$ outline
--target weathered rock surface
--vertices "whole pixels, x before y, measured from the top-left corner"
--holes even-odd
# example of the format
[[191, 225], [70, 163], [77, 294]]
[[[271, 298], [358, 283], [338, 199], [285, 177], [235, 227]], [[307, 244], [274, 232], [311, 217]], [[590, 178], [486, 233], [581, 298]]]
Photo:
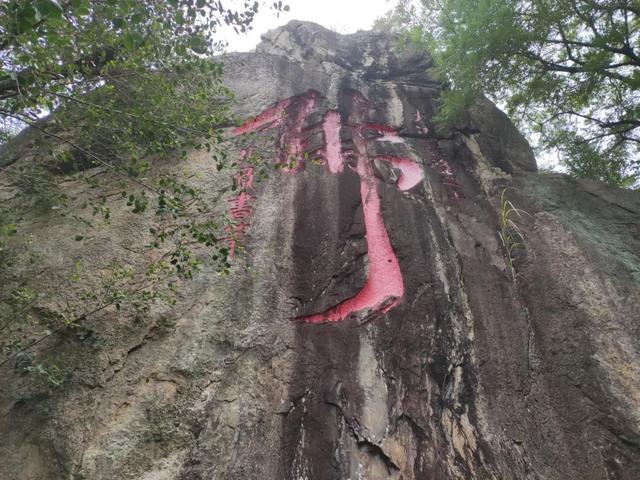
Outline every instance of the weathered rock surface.
[[[68, 386], [57, 391], [31, 385], [15, 359], [0, 368], [0, 478], [21, 480], [82, 479], [206, 480], [212, 479], [640, 479], [640, 194], [536, 171], [532, 150], [503, 114], [488, 102], [479, 104], [446, 139], [431, 133], [440, 86], [429, 74], [429, 58], [395, 51], [392, 39], [372, 31], [343, 36], [309, 23], [293, 22], [266, 35], [255, 53], [229, 55], [226, 79], [237, 95], [240, 115], [251, 120], [228, 135], [232, 156], [249, 147], [290, 167], [250, 187], [251, 196], [234, 205], [247, 214], [243, 239], [248, 255], [237, 260], [229, 277], [219, 278], [208, 271], [183, 287], [173, 328], [159, 333], [157, 315], [134, 319], [121, 316], [115, 309], [102, 312], [79, 332], [56, 334], [30, 351], [31, 361], [51, 354], [74, 369]], [[139, 239], [150, 227], [120, 212], [82, 248], [73, 240], [73, 221], [26, 210], [23, 214], [39, 254], [35, 273], [52, 295], [64, 295], [66, 268], [79, 258], [98, 271], [114, 259], [140, 266], [146, 258]], [[514, 276], [498, 236], [501, 193], [526, 214], [515, 218], [527, 245], [514, 251]], [[182, 168], [200, 172], [199, 182], [214, 191], [222, 180], [206, 154], [193, 154]], [[61, 175], [60, 183], [71, 198], [82, 198], [83, 184]], [[5, 345], [19, 333], [7, 331]]]

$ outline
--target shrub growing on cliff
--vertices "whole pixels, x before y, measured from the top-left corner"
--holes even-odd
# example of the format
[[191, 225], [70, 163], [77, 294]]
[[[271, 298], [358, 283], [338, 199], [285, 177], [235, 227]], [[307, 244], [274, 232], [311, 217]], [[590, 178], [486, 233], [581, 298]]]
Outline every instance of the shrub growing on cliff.
[[522, 210], [516, 208], [506, 195], [506, 189], [503, 189], [500, 196], [500, 203], [498, 212], [500, 228], [498, 234], [504, 249], [508, 267], [514, 281], [516, 277], [515, 264], [515, 256], [518, 250], [524, 248], [526, 244], [524, 237], [520, 228], [517, 223], [517, 219], [523, 219], [522, 215], [527, 213]]

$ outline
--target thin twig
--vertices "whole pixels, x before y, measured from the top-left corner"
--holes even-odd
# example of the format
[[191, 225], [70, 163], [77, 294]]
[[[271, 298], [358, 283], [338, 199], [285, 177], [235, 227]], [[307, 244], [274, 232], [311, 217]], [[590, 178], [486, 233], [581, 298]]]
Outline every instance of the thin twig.
[[[80, 321], [84, 320], [88, 317], [97, 313], [115, 304], [122, 299], [116, 298], [111, 301], [97, 307], [90, 311], [77, 316], [72, 320], [51, 331], [42, 337], [33, 341], [29, 344], [8, 356], [4, 361], [0, 362], [0, 368], [18, 355], [41, 343], [55, 334], [71, 326], [77, 325]], [[131, 294], [137, 293], [147, 288], [151, 288], [161, 282], [166, 280], [166, 278], [161, 278], [149, 284], [142, 285], [142, 286], [129, 292]]]
[[51, 137], [55, 138], [69, 145], [91, 158], [99, 164], [104, 166], [120, 176], [132, 182], [137, 184], [146, 190], [151, 192], [158, 196], [162, 195], [159, 191], [139, 180], [123, 173], [115, 166], [103, 160], [92, 152], [81, 147], [61, 136], [53, 133], [31, 121], [6, 111], [0, 110], [5, 115], [19, 120]]

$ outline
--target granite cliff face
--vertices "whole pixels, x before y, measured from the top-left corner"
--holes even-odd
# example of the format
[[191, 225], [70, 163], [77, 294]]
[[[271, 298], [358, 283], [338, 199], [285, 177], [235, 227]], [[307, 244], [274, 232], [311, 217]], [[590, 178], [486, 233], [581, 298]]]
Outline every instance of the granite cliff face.
[[[430, 74], [430, 58], [396, 51], [391, 38], [371, 31], [342, 36], [310, 23], [293, 22], [266, 35], [255, 53], [230, 54], [225, 69], [245, 124], [227, 132], [230, 153], [241, 163], [237, 178], [243, 192], [227, 199], [237, 238], [246, 250], [225, 279], [205, 272], [183, 289], [173, 327], [160, 331], [156, 312], [133, 321], [114, 310], [103, 311], [81, 331], [55, 335], [29, 353], [33, 360], [52, 352], [75, 369], [67, 387], [53, 392], [30, 385], [15, 360], [0, 368], [0, 479], [134, 479], [155, 480], [248, 479], [640, 479], [640, 195], [558, 175], [538, 173], [531, 148], [503, 114], [486, 100], [473, 108], [457, 130], [436, 136], [432, 122], [441, 86]], [[72, 221], [24, 211], [30, 233], [40, 247], [39, 281], [59, 296], [63, 266], [69, 258], [93, 259], [96, 270], [114, 258], [139, 265], [146, 255], [137, 238], [150, 227], [121, 213], [82, 250], [71, 237]], [[513, 271], [499, 235], [502, 192], [524, 215], [515, 219], [527, 245], [513, 250]], [[221, 177], [205, 154], [195, 153], [180, 167], [198, 171], [201, 184], [214, 190]], [[261, 183], [248, 159], [256, 153], [283, 166]], [[81, 183], [60, 175], [62, 187], [81, 198]], [[106, 238], [119, 237], [121, 247], [106, 250]]]

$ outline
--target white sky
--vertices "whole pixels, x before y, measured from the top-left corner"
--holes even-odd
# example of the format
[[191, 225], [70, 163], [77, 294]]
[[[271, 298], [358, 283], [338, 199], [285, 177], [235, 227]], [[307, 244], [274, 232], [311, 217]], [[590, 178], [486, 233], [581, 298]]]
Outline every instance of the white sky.
[[371, 28], [375, 19], [383, 15], [395, 5], [395, 0], [283, 0], [283, 4], [290, 5], [290, 11], [281, 13], [279, 18], [266, 6], [262, 6], [255, 19], [252, 30], [245, 34], [235, 34], [232, 29], [221, 32], [221, 38], [229, 42], [228, 51], [250, 51], [260, 42], [260, 36], [269, 30], [285, 24], [294, 19], [314, 22], [340, 33], [353, 33], [359, 30], [367, 30]]

